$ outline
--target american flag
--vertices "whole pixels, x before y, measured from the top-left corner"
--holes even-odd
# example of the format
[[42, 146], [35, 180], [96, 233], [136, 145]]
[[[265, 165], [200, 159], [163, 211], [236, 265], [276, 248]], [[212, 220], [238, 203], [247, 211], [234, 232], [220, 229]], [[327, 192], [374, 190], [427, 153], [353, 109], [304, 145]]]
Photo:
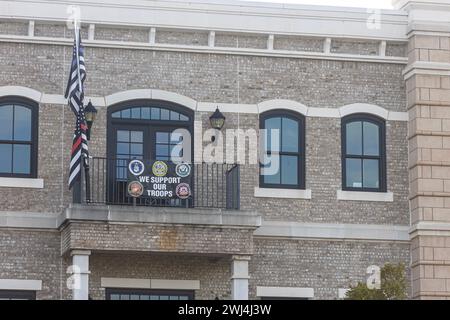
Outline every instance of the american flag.
[[71, 156], [69, 180], [69, 188], [72, 188], [73, 184], [81, 178], [81, 167], [85, 159], [89, 157], [86, 131], [87, 133], [87, 128], [83, 103], [84, 97], [84, 82], [86, 78], [86, 73], [84, 57], [84, 49], [81, 42], [81, 34], [79, 31], [75, 33], [75, 38], [73, 52], [73, 56], [69, 79], [65, 95], [69, 102], [69, 104], [76, 117], [76, 125], [71, 152]]

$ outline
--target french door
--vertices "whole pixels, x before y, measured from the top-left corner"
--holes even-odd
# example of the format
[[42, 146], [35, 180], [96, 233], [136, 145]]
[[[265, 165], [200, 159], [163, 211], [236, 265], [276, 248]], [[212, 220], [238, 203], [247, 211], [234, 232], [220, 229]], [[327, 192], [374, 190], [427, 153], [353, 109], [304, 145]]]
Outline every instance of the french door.
[[[118, 124], [112, 126], [112, 130], [110, 130], [109, 142], [108, 169], [108, 187], [109, 185], [108, 198], [109, 202], [113, 204], [133, 204], [133, 198], [129, 197], [127, 189], [128, 171], [128, 165], [129, 161], [134, 159], [145, 160], [152, 160], [171, 161], [173, 155], [183, 157], [183, 149], [174, 149], [178, 144], [183, 141], [184, 137], [173, 132], [177, 129], [187, 129], [182, 127], [167, 125], [162, 126]], [[156, 206], [189, 206], [188, 200], [172, 199], [140, 198], [135, 200], [137, 205]]]

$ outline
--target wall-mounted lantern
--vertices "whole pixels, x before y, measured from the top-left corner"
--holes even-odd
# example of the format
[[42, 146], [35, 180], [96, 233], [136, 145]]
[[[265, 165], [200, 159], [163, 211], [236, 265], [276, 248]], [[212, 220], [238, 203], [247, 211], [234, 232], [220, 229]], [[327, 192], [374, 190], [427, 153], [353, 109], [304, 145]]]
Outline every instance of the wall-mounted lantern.
[[[210, 117], [210, 124], [213, 129], [220, 130], [222, 129], [225, 123], [225, 117], [220, 111], [218, 107], [217, 107], [215, 111]], [[214, 135], [211, 139], [213, 143], [216, 139], [216, 138]]]
[[90, 135], [92, 126], [94, 121], [95, 121], [96, 117], [98, 111], [97, 110], [90, 101], [89, 101], [88, 105], [85, 108], [85, 116], [88, 128], [87, 133], [87, 139], [90, 140]]

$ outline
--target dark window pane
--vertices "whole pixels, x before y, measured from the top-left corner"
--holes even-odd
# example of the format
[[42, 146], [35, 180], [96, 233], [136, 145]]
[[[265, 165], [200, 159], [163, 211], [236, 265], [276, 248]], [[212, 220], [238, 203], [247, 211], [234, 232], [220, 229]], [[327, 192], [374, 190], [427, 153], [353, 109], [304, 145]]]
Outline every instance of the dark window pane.
[[183, 121], [188, 121], [189, 119], [187, 116], [180, 114], [180, 120]]
[[169, 133], [167, 132], [157, 132], [156, 135], [156, 143], [169, 143]]
[[170, 295], [169, 300], [179, 300], [179, 297], [177, 296], [171, 296]]
[[156, 145], [156, 155], [159, 156], [169, 156], [169, 149], [168, 145]]
[[131, 109], [131, 118], [136, 119], [141, 119], [141, 109], [137, 107]]
[[[278, 140], [278, 145], [276, 145], [272, 146], [272, 136], [276, 133], [271, 131], [274, 130], [278, 130], [278, 137], [281, 137], [281, 118], [277, 117], [275, 118], [270, 118], [265, 120], [266, 138], [266, 150], [269, 151], [280, 151], [280, 140]], [[274, 143], [276, 142], [275, 140]]]
[[281, 184], [290, 185], [297, 185], [298, 183], [298, 158], [295, 156], [281, 156], [281, 171], [282, 175], [281, 180]]
[[356, 122], [352, 122], [347, 124], [346, 127], [346, 139], [347, 137], [346, 146], [346, 151], [348, 155], [362, 155], [362, 123], [358, 121]]
[[112, 115], [112, 118], [120, 118], [120, 111], [116, 111], [118, 112], [114, 112]]
[[17, 174], [30, 174], [30, 158], [31, 146], [29, 145], [14, 145], [13, 152], [13, 172]]
[[142, 143], [143, 141], [143, 132], [141, 131], [131, 131], [131, 142], [138, 142]]
[[364, 132], [363, 137], [364, 135], [364, 155], [373, 156], [378, 156], [380, 155], [379, 140], [379, 126], [370, 122], [364, 122], [364, 126], [363, 128]]
[[148, 295], [141, 295], [140, 298], [140, 300], [149, 300], [150, 298], [150, 296]]
[[346, 186], [350, 188], [362, 188], [362, 175], [361, 160], [359, 159], [346, 159]]
[[161, 109], [161, 120], [170, 120], [170, 114], [169, 110], [165, 109]]
[[179, 121], [179, 118], [180, 114], [176, 112], [172, 111], [170, 111], [170, 120], [177, 121]]
[[121, 113], [121, 117], [124, 119], [129, 119], [131, 115], [130, 109], [124, 109], [126, 110], [122, 110]]
[[149, 120], [151, 119], [151, 115], [150, 110], [152, 110], [148, 107], [145, 107], [141, 109], [141, 113], [142, 113], [141, 115], [142, 119]]
[[363, 160], [363, 176], [364, 174], [363, 180], [364, 184], [363, 185], [364, 188], [379, 188], [380, 183], [379, 182], [379, 161], [377, 160], [369, 160], [365, 159], [367, 160]]
[[131, 152], [129, 152], [133, 155], [143, 155], [143, 145], [141, 144], [140, 144], [135, 143], [131, 144]]
[[120, 154], [129, 154], [130, 152], [129, 147], [129, 143], [117, 143], [117, 153]]
[[[280, 169], [279, 167], [275, 174], [271, 175], [272, 174], [265, 174], [263, 175], [263, 179], [264, 183], [269, 184], [280, 184], [281, 182], [281, 174]], [[271, 165], [273, 166], [276, 165], [272, 163], [272, 164], [269, 163], [267, 166], [267, 171], [270, 171], [268, 172], [273, 173], [276, 168], [271, 168]], [[272, 154], [272, 160], [274, 156]], [[281, 166], [281, 162], [279, 165]]]
[[120, 295], [116, 294], [111, 294], [110, 296], [110, 300], [119, 300], [120, 299]]
[[1, 106], [0, 109], [0, 140], [12, 140], [13, 136], [13, 107], [12, 105], [9, 105], [5, 106]]
[[169, 296], [163, 295], [161, 295], [160, 298], [160, 300], [169, 300]]
[[12, 145], [8, 144], [0, 144], [0, 173], [12, 173]]
[[150, 298], [150, 300], [159, 300], [159, 296], [155, 295], [151, 295]]
[[130, 140], [129, 131], [119, 130], [117, 132], [117, 141], [120, 142], [129, 142]]
[[130, 300], [140, 300], [140, 296], [138, 295], [131, 295], [130, 298]]
[[298, 152], [299, 150], [299, 143], [298, 139], [299, 135], [299, 126], [298, 122], [288, 118], [283, 118], [282, 121], [282, 151], [287, 152]]
[[121, 300], [130, 300], [130, 296], [126, 294], [122, 294], [121, 296]]
[[151, 108], [151, 119], [154, 120], [160, 120], [160, 108]]
[[20, 106], [14, 106], [14, 140], [19, 141], [31, 141], [31, 109]]
[[179, 300], [187, 300], [190, 298], [187, 296], [181, 296], [180, 295]]

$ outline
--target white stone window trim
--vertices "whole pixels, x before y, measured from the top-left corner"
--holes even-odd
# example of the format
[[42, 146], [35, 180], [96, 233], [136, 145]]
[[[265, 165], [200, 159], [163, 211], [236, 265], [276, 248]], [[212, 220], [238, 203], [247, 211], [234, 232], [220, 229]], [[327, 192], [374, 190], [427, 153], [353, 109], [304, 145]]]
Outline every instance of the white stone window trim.
[[101, 287], [106, 288], [119, 288], [142, 289], [154, 289], [177, 290], [200, 290], [200, 280], [177, 280], [155, 279], [148, 279], [126, 278], [113, 278], [101, 277]]
[[259, 198], [270, 198], [293, 199], [297, 199], [312, 200], [312, 189], [293, 189], [271, 188], [263, 188], [255, 187], [254, 192], [254, 197]]
[[42, 281], [40, 280], [32, 280], [10, 279], [0, 279], [0, 290], [7, 290], [28, 291], [41, 291], [42, 289]]
[[353, 191], [349, 191], [337, 190], [337, 200], [342, 201], [356, 201], [379, 202], [394, 202], [394, 194], [391, 192], [367, 192]]
[[44, 187], [44, 181], [43, 179], [33, 178], [24, 178], [4, 177], [0, 177], [0, 187], [17, 188], [26, 188], [39, 189], [43, 189]]
[[288, 287], [273, 287], [257, 286], [257, 290], [256, 297], [268, 297], [291, 298], [303, 298], [310, 299], [314, 298], [314, 288]]
[[[378, 106], [365, 103], [356, 103], [342, 106], [338, 108], [319, 108], [306, 106], [296, 101], [279, 99], [263, 101], [257, 104], [239, 104], [213, 103], [197, 101], [189, 97], [172, 92], [154, 89], [137, 89], [118, 92], [102, 97], [86, 97], [97, 107], [107, 107], [119, 103], [139, 99], [149, 99], [164, 100], [176, 103], [185, 106], [194, 111], [201, 112], [214, 112], [217, 106], [224, 112], [242, 113], [249, 114], [260, 114], [264, 112], [276, 109], [285, 109], [294, 111], [309, 117], [340, 118], [353, 113], [366, 113], [378, 116], [389, 121], [400, 121], [404, 122], [408, 121], [408, 113], [391, 111]], [[4, 86], [0, 88], [0, 97], [7, 96], [21, 96], [30, 99], [39, 103], [65, 105], [67, 100], [62, 95], [42, 93], [31, 88], [16, 86]]]
[[338, 299], [345, 299], [346, 297], [347, 292], [351, 289], [345, 288], [339, 288], [338, 291]]

